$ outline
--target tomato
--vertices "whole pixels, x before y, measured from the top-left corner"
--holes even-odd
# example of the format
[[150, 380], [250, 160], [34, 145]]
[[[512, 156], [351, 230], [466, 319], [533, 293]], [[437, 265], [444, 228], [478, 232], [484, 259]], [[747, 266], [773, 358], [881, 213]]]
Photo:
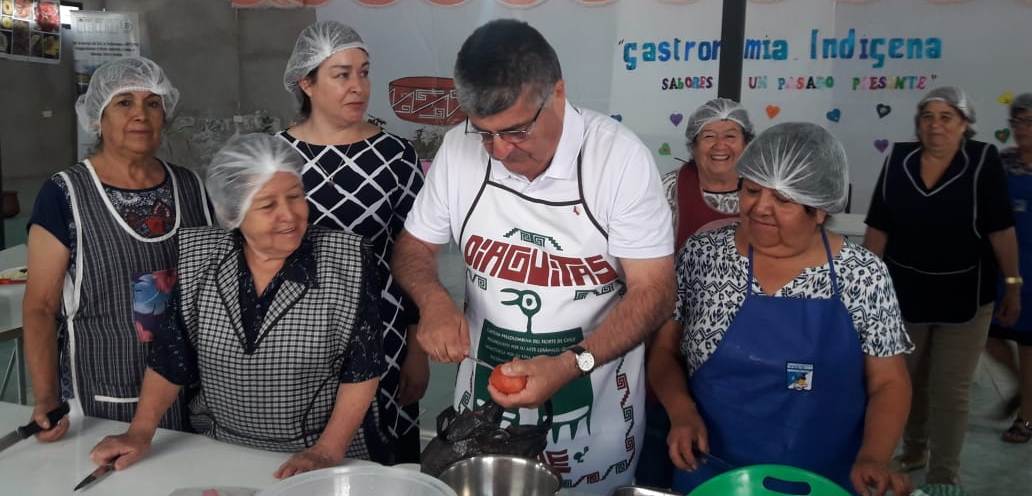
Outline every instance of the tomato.
[[502, 393], [507, 394], [514, 394], [523, 390], [526, 386], [527, 380], [527, 376], [508, 376], [503, 373], [500, 366], [494, 368], [489, 378], [489, 384]]

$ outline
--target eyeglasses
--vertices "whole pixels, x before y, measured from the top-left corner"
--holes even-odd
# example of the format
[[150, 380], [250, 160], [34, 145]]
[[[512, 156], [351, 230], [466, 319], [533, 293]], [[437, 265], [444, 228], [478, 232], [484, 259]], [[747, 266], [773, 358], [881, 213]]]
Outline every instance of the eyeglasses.
[[1028, 117], [1024, 117], [1022, 118], [1013, 118], [1009, 119], [1009, 123], [1012, 128], [1023, 128], [1032, 127], [1032, 118]]
[[517, 144], [526, 141], [533, 130], [536, 123], [545, 105], [549, 99], [547, 97], [541, 104], [531, 121], [518, 127], [517, 129], [506, 130], [495, 132], [485, 131], [474, 128], [470, 130], [470, 123], [468, 118], [466, 119], [465, 130], [465, 134], [470, 135], [478, 135], [481, 139], [482, 143], [486, 145], [493, 143], [496, 136], [506, 142], [513, 144]]

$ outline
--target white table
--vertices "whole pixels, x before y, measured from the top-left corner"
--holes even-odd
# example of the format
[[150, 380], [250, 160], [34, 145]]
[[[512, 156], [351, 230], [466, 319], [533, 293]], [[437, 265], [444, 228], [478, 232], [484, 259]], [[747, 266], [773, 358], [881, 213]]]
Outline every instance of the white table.
[[[257, 450], [215, 441], [203, 436], [159, 429], [148, 456], [125, 471], [111, 473], [96, 483], [76, 493], [86, 496], [142, 494], [164, 496], [177, 489], [193, 487], [236, 487], [265, 488], [276, 482], [272, 474], [288, 458], [288, 454]], [[13, 495], [28, 494], [43, 496], [72, 494], [72, 488], [96, 468], [88, 453], [105, 435], [123, 433], [129, 425], [121, 422], [91, 418], [72, 418], [72, 428], [60, 441], [48, 444], [40, 443], [33, 438], [24, 440], [0, 453], [0, 493]], [[0, 433], [5, 434], [28, 422], [31, 414], [31, 407], [0, 402]]]
[[[10, 360], [3, 370], [2, 381], [0, 385], [0, 394], [5, 392], [11, 375], [17, 372], [17, 398], [20, 404], [27, 403], [26, 378], [22, 333], [22, 302], [25, 288], [24, 284], [0, 285], [0, 342], [14, 339], [15, 349]], [[25, 266], [27, 257], [26, 250], [26, 245], [22, 244], [0, 251], [0, 271], [15, 267]]]
[[[271, 486], [277, 481], [272, 475], [290, 454], [258, 450], [216, 441], [201, 435], [158, 429], [150, 451], [147, 456], [126, 470], [109, 474], [99, 481], [76, 493], [88, 496], [143, 494], [157, 496], [165, 496], [178, 489], [233, 487], [261, 489]], [[115, 421], [82, 417], [72, 419], [71, 429], [60, 441], [48, 444], [40, 443], [33, 438], [22, 441], [0, 452], [0, 494], [46, 496], [72, 494], [72, 488], [96, 468], [89, 456], [90, 451], [104, 436], [123, 433], [129, 424]], [[0, 436], [5, 434], [28, 422], [31, 414], [31, 407], [0, 402]], [[563, 490], [559, 496], [586, 496], [576, 491]], [[343, 465], [373, 463], [359, 460], [346, 460]], [[406, 464], [402, 468], [419, 469], [416, 464]]]

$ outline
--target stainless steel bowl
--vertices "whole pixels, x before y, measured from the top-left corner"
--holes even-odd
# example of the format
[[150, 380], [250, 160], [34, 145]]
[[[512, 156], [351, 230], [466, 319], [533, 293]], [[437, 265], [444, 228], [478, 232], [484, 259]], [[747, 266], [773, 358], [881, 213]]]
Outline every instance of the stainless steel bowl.
[[456, 491], [458, 496], [549, 496], [557, 494], [561, 485], [561, 478], [548, 466], [536, 460], [502, 455], [490, 455], [488, 456], [477, 456], [461, 460], [451, 465], [442, 472], [439, 478]]
[[643, 487], [629, 486], [616, 488], [609, 496], [681, 496], [676, 493], [667, 492], [660, 490]]

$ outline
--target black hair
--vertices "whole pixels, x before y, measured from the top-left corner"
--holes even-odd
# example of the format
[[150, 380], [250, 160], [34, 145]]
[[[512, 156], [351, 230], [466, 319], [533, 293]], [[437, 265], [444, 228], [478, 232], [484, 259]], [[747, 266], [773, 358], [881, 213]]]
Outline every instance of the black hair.
[[[298, 89], [302, 98], [301, 105], [299, 112], [300, 120], [304, 120], [310, 117], [312, 109], [312, 103], [310, 98], [300, 86], [300, 80], [298, 83]], [[310, 84], [315, 84], [317, 77], [319, 67], [317, 66], [302, 78], [304, 80], [308, 80]]]
[[467, 114], [478, 116], [490, 116], [511, 108], [525, 88], [534, 91], [538, 103], [544, 102], [562, 76], [561, 69], [555, 50], [538, 31], [525, 22], [512, 19], [501, 19], [489, 22], [476, 29], [464, 42], [457, 56], [454, 73], [454, 77], [460, 104]]

